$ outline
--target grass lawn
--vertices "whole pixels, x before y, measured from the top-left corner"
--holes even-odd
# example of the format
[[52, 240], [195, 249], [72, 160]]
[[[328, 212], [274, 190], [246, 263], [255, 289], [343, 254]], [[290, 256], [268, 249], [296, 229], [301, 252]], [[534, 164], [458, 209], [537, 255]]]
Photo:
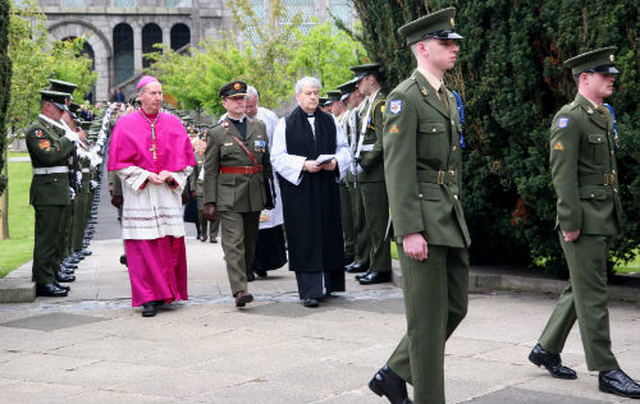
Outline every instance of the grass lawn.
[[[9, 233], [11, 238], [7, 240], [0, 240], [0, 279], [8, 273], [21, 265], [31, 259], [33, 251], [34, 235], [34, 213], [33, 209], [29, 204], [29, 188], [31, 183], [32, 173], [31, 163], [27, 162], [21, 163], [8, 163], [9, 191]], [[23, 154], [29, 155], [25, 153], [9, 153], [10, 157]]]
[[28, 157], [29, 155], [29, 153], [27, 152], [8, 152], [8, 156], [9, 158], [14, 157]]
[[618, 262], [614, 267], [615, 272], [622, 274], [640, 272], [640, 255], [636, 249], [636, 254], [634, 260], [627, 262]]

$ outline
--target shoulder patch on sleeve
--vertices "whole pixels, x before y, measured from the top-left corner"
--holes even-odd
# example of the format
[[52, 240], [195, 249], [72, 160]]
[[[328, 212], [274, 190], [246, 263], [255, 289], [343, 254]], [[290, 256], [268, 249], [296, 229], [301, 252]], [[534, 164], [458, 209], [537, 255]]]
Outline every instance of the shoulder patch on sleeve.
[[558, 123], [557, 124], [558, 128], [563, 129], [569, 126], [569, 118], [567, 117], [562, 117], [558, 119]]
[[390, 112], [395, 115], [399, 114], [402, 110], [402, 100], [390, 100], [389, 103], [389, 112]]

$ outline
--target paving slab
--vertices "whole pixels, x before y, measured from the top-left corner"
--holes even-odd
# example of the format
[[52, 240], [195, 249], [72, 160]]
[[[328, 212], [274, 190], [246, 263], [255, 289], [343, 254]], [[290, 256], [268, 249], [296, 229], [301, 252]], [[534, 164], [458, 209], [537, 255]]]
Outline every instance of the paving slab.
[[[236, 309], [230, 292], [221, 245], [196, 241], [192, 224], [187, 226], [189, 300], [170, 304], [152, 318], [141, 318], [140, 308], [131, 308], [129, 276], [126, 267], [118, 262], [123, 250], [115, 212], [103, 194], [95, 237], [91, 244], [93, 254], [81, 262], [69, 296], [62, 298], [38, 298], [31, 302], [0, 304], [0, 404], [103, 403], [338, 404], [381, 404], [387, 402], [369, 391], [366, 383], [385, 362], [406, 330], [402, 291], [392, 284], [361, 286], [348, 274], [345, 291], [314, 309], [304, 308], [298, 298], [295, 277], [286, 266], [248, 285], [256, 300], [242, 310]], [[546, 371], [529, 363], [527, 358], [555, 305], [558, 293], [543, 293], [503, 288], [509, 272], [499, 268], [474, 274], [474, 286], [470, 294], [468, 315], [447, 343], [445, 361], [446, 393], [449, 403], [542, 403], [631, 403], [636, 401], [601, 393], [597, 388], [597, 373], [588, 371], [578, 330], [574, 326], [563, 351], [563, 362], [578, 371], [578, 380], [564, 381], [550, 377]], [[610, 302], [612, 346], [625, 372], [640, 379], [640, 305], [636, 302]], [[30, 265], [26, 265], [12, 278], [30, 277]], [[537, 276], [532, 283], [560, 286], [560, 282], [539, 282]]]

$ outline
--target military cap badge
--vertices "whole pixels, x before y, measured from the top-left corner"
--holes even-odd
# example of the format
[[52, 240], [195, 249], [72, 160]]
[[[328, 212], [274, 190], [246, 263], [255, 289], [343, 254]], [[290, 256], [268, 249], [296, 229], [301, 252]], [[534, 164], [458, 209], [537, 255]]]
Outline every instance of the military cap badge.
[[241, 83], [237, 82], [234, 85], [234, 89], [237, 91], [241, 90], [242, 86]]

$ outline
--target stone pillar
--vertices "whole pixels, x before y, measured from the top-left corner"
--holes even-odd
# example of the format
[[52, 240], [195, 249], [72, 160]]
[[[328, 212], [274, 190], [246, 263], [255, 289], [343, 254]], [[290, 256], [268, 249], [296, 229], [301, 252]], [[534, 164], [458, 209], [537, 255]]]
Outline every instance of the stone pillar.
[[170, 36], [171, 29], [172, 25], [172, 23], [168, 18], [163, 25], [159, 25], [162, 30], [162, 32], [163, 40], [162, 38], [163, 45], [164, 45], [170, 48], [171, 43]]
[[132, 23], [131, 26], [133, 30], [133, 38], [134, 48], [133, 52], [134, 56], [134, 75], [142, 71], [143, 67], [142, 58], [142, 28], [141, 24], [137, 23]]

